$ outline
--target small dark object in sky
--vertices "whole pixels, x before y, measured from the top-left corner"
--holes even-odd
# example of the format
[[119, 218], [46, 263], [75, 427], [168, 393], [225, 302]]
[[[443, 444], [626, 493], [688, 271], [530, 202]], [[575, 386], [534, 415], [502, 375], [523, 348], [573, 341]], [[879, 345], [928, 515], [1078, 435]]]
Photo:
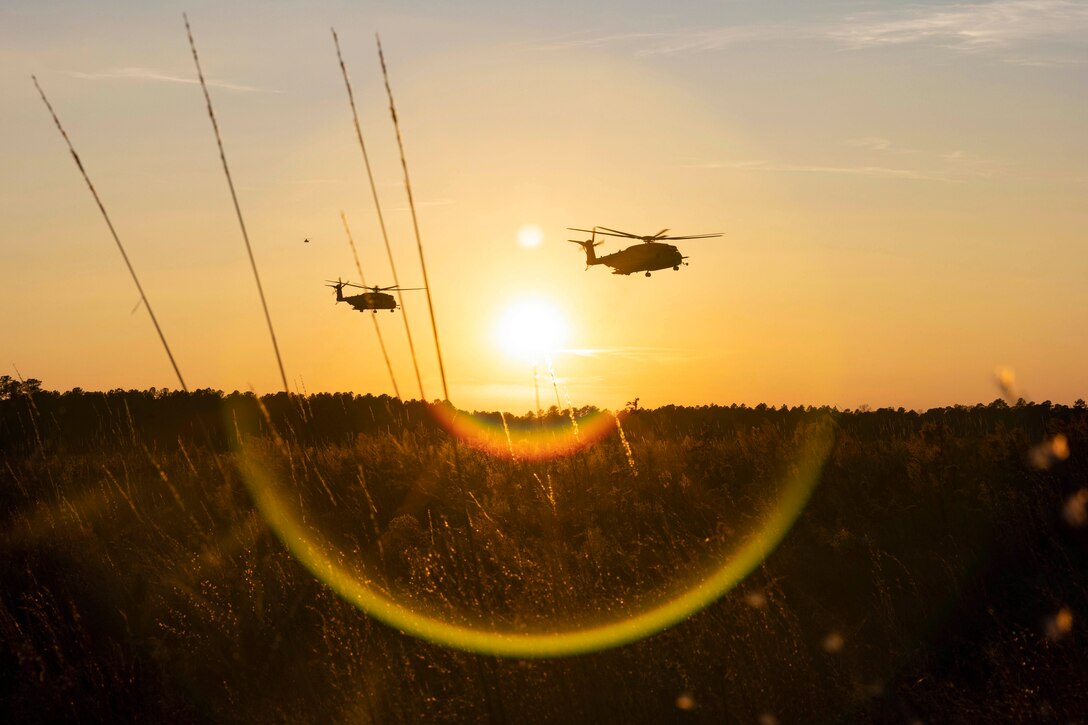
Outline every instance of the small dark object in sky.
[[309, 243], [310, 240], [307, 237], [305, 240], [304, 238], [304, 243]]

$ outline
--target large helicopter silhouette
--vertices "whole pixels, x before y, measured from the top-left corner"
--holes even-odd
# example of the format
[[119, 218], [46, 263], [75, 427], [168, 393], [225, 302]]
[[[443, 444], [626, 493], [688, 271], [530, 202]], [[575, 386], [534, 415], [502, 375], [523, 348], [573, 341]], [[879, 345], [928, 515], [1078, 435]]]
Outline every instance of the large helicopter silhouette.
[[[675, 245], [661, 243], [665, 240], [681, 240], [720, 237], [721, 233], [679, 236], [667, 236], [668, 229], [663, 229], [654, 235], [643, 236], [604, 227], [595, 226], [592, 230], [585, 229], [567, 228], [573, 231], [589, 232], [592, 238], [585, 240], [567, 240], [584, 247], [587, 267], [594, 265], [603, 264], [612, 268], [613, 274], [628, 275], [635, 272], [645, 272], [645, 276], [650, 277], [652, 271], [670, 268], [677, 271], [687, 257], [682, 255]], [[637, 240], [643, 243], [597, 258], [594, 248], [604, 242], [596, 241], [597, 234]]]
[[[391, 312], [399, 308], [393, 296], [385, 291], [395, 291], [418, 290], [424, 288], [400, 288], [395, 285], [387, 287], [368, 286], [360, 285], [338, 279], [337, 281], [327, 280], [327, 286], [335, 290], [337, 303], [346, 302], [358, 311], [372, 311], [375, 315], [378, 310], [389, 309]], [[354, 287], [370, 291], [354, 295], [343, 296], [343, 287]]]

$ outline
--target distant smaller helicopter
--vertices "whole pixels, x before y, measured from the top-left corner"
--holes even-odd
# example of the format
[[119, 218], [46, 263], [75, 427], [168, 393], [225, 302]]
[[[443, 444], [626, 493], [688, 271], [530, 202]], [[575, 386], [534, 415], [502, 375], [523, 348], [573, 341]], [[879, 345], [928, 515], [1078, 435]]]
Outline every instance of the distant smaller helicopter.
[[[612, 268], [613, 274], [628, 275], [635, 272], [645, 272], [645, 276], [650, 277], [652, 271], [670, 268], [677, 271], [685, 258], [674, 245], [660, 243], [665, 240], [683, 240], [721, 237], [721, 233], [680, 236], [667, 236], [668, 229], [663, 229], [654, 235], [642, 236], [604, 227], [595, 226], [592, 230], [586, 229], [568, 228], [572, 230], [592, 233], [589, 240], [568, 240], [583, 247], [586, 254], [587, 267], [594, 265], [603, 264]], [[603, 243], [596, 240], [598, 234], [642, 241], [644, 246], [637, 245], [597, 258], [594, 248]]]
[[[327, 280], [327, 286], [335, 289], [337, 302], [346, 302], [358, 311], [372, 311], [375, 315], [378, 310], [388, 309], [392, 312], [399, 308], [393, 296], [385, 291], [398, 291], [418, 290], [424, 288], [400, 288], [396, 286], [382, 287], [360, 285], [338, 279], [337, 281]], [[344, 296], [342, 291], [344, 287], [354, 287], [370, 291], [354, 295]]]

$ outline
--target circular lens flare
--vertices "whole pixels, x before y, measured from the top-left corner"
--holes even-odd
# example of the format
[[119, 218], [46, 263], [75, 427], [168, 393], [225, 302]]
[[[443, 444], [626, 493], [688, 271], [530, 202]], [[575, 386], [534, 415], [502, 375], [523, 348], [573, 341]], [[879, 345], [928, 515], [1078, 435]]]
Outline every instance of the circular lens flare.
[[430, 410], [436, 421], [449, 433], [470, 446], [494, 457], [525, 461], [545, 461], [571, 455], [590, 447], [616, 429], [616, 418], [610, 413], [595, 410], [578, 418], [568, 409], [559, 417], [542, 420], [510, 420], [502, 414], [473, 414], [458, 410], [450, 405], [434, 405]]
[[258, 456], [242, 445], [240, 461], [244, 482], [264, 519], [287, 548], [313, 574], [349, 602], [392, 627], [434, 643], [488, 655], [524, 658], [572, 656], [624, 645], [662, 631], [710, 605], [746, 577], [775, 549], [802, 511], [811, 495], [832, 440], [832, 426], [826, 421], [811, 428], [797, 456], [775, 488], [774, 501], [757, 520], [756, 526], [730, 549], [728, 555], [666, 590], [660, 591], [635, 610], [617, 613], [612, 620], [566, 618], [548, 626], [497, 626], [479, 614], [459, 613], [455, 621], [412, 605], [410, 597], [400, 600], [375, 580], [347, 567], [350, 555], [331, 541], [303, 515], [284, 485], [278, 482]]

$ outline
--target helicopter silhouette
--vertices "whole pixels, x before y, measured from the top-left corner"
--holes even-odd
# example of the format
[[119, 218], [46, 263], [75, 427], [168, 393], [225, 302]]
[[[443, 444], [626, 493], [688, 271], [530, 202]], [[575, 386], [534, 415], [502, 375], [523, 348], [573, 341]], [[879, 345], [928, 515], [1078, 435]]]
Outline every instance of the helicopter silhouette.
[[[629, 275], [635, 272], [645, 272], [645, 276], [650, 277], [652, 271], [670, 268], [677, 271], [687, 257], [682, 255], [675, 245], [661, 243], [665, 240], [681, 240], [720, 237], [722, 233], [680, 236], [667, 236], [668, 229], [663, 229], [654, 235], [643, 236], [604, 227], [595, 226], [592, 230], [573, 228], [568, 230], [592, 233], [589, 240], [567, 240], [583, 247], [586, 254], [586, 267], [602, 264], [612, 268], [612, 274]], [[640, 240], [644, 245], [635, 245], [607, 255], [597, 257], [594, 248], [604, 242], [595, 240], [598, 234], [629, 239]]]
[[[393, 295], [387, 294], [386, 291], [395, 291], [418, 290], [424, 288], [400, 288], [395, 285], [386, 287], [368, 286], [360, 285], [338, 279], [337, 281], [328, 280], [326, 286], [335, 289], [337, 303], [346, 302], [358, 311], [372, 311], [375, 315], [378, 310], [388, 309], [392, 312], [396, 310], [398, 306]], [[370, 291], [354, 295], [343, 296], [343, 287], [354, 287]]]

